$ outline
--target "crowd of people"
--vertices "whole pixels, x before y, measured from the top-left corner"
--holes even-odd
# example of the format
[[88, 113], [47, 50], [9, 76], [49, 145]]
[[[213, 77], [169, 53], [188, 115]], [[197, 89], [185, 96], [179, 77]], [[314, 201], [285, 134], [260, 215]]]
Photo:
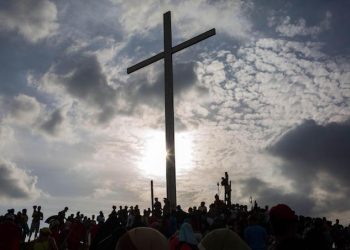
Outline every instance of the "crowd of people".
[[112, 206], [112, 211], [106, 217], [101, 210], [97, 216], [93, 215], [89, 217], [79, 212], [68, 215], [69, 208], [67, 207], [43, 221], [44, 217], [40, 206], [33, 206], [30, 228], [28, 224], [28, 213], [26, 209], [17, 212], [13, 209], [9, 209], [6, 214], [0, 217], [0, 250], [8, 250], [31, 249], [36, 250], [49, 249], [80, 250], [115, 249], [118, 239], [128, 231], [134, 228], [143, 227], [149, 227], [158, 231], [168, 239], [170, 250], [202, 249], [200, 243], [202, 238], [216, 229], [225, 228], [229, 229], [237, 235], [247, 247], [246, 249], [259, 250], [329, 250], [333, 249], [342, 250], [350, 249], [350, 225], [346, 226], [341, 225], [337, 219], [334, 223], [324, 218], [316, 218], [297, 216], [291, 208], [284, 204], [279, 204], [269, 209], [267, 206], [261, 209], [256, 202], [249, 210], [247, 206], [236, 204], [226, 204], [216, 194], [214, 202], [207, 206], [204, 201], [197, 206], [191, 207], [184, 211], [179, 204], [175, 209], [171, 209], [169, 201], [164, 197], [163, 204], [155, 197], [153, 208], [146, 209], [141, 212], [138, 206]]

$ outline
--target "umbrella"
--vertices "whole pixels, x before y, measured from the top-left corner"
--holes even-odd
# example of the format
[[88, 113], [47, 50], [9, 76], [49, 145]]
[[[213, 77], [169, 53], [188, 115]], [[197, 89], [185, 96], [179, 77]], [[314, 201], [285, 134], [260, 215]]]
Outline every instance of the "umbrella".
[[201, 241], [198, 246], [200, 250], [250, 250], [250, 247], [233, 231], [229, 229], [223, 228], [219, 229], [216, 229], [208, 233]]
[[168, 250], [168, 242], [166, 238], [158, 231], [152, 228], [144, 227], [139, 227], [132, 229], [125, 233], [119, 240], [116, 246], [116, 250]]
[[58, 215], [53, 215], [49, 217], [45, 220], [45, 224], [46, 223], [50, 224], [53, 220], [57, 220], [58, 219]]

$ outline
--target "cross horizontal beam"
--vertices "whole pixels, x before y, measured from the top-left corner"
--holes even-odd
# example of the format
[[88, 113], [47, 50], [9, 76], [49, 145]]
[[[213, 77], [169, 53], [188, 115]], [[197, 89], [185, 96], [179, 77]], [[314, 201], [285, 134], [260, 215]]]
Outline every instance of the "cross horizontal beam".
[[172, 48], [172, 52], [173, 54], [180, 51], [181, 50], [186, 48], [197, 43], [210, 37], [216, 34], [215, 28], [212, 29], [201, 34], [186, 41]]
[[164, 52], [161, 52], [156, 55], [149, 58], [128, 68], [127, 69], [127, 74], [133, 73], [135, 71], [151, 64], [155, 62], [164, 58]]
[[[172, 48], [172, 54], [173, 54], [199, 42], [216, 34], [216, 33], [215, 29], [210, 30], [190, 39], [180, 44], [173, 47]], [[157, 54], [128, 68], [127, 69], [127, 74], [129, 74], [153, 63], [164, 58], [164, 52], [161, 52]]]

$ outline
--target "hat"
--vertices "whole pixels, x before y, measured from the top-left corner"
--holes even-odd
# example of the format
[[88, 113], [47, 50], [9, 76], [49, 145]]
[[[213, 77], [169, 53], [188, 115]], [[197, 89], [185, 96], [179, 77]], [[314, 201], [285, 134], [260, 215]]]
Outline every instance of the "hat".
[[40, 233], [46, 235], [50, 235], [51, 234], [51, 230], [47, 227], [42, 228], [40, 229]]
[[288, 206], [284, 204], [278, 204], [270, 209], [269, 216], [270, 214], [270, 218], [275, 219], [291, 221], [295, 220], [296, 218], [295, 212]]

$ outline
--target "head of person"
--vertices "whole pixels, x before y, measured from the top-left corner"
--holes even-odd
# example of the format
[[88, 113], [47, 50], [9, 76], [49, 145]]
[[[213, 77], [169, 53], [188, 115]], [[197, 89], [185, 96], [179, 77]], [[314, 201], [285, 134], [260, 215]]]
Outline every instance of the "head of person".
[[249, 225], [254, 225], [258, 224], [258, 220], [257, 215], [253, 214], [249, 216], [248, 217], [248, 221]]
[[6, 214], [4, 218], [4, 222], [6, 223], [10, 223], [10, 224], [14, 223], [15, 219], [15, 216], [13, 214], [9, 213], [10, 214]]
[[49, 238], [50, 234], [51, 236], [51, 230], [47, 227], [42, 228], [40, 229], [39, 238], [41, 239], [45, 239]]
[[198, 243], [198, 242], [193, 231], [191, 224], [184, 222], [181, 226], [179, 232], [179, 241], [181, 242], [185, 242], [192, 245], [197, 245]]
[[23, 208], [25, 209], [22, 209], [22, 214], [26, 214], [27, 213], [27, 209]]
[[37, 208], [37, 206], [35, 204], [33, 207], [33, 210], [36, 210]]
[[67, 206], [66, 208], [65, 206], [64, 211], [67, 212], [69, 208]]
[[41, 206], [38, 206], [37, 209], [39, 211], [41, 211]]
[[297, 227], [297, 216], [296, 216], [294, 211], [288, 206], [284, 204], [278, 204], [270, 209], [269, 213], [271, 226], [272, 226], [273, 232], [277, 238], [291, 237], [295, 236]]
[[214, 198], [216, 199], [214, 200], [219, 200], [219, 195], [217, 193]]
[[205, 202], [203, 200], [201, 203], [202, 208], [204, 205], [205, 207]]

